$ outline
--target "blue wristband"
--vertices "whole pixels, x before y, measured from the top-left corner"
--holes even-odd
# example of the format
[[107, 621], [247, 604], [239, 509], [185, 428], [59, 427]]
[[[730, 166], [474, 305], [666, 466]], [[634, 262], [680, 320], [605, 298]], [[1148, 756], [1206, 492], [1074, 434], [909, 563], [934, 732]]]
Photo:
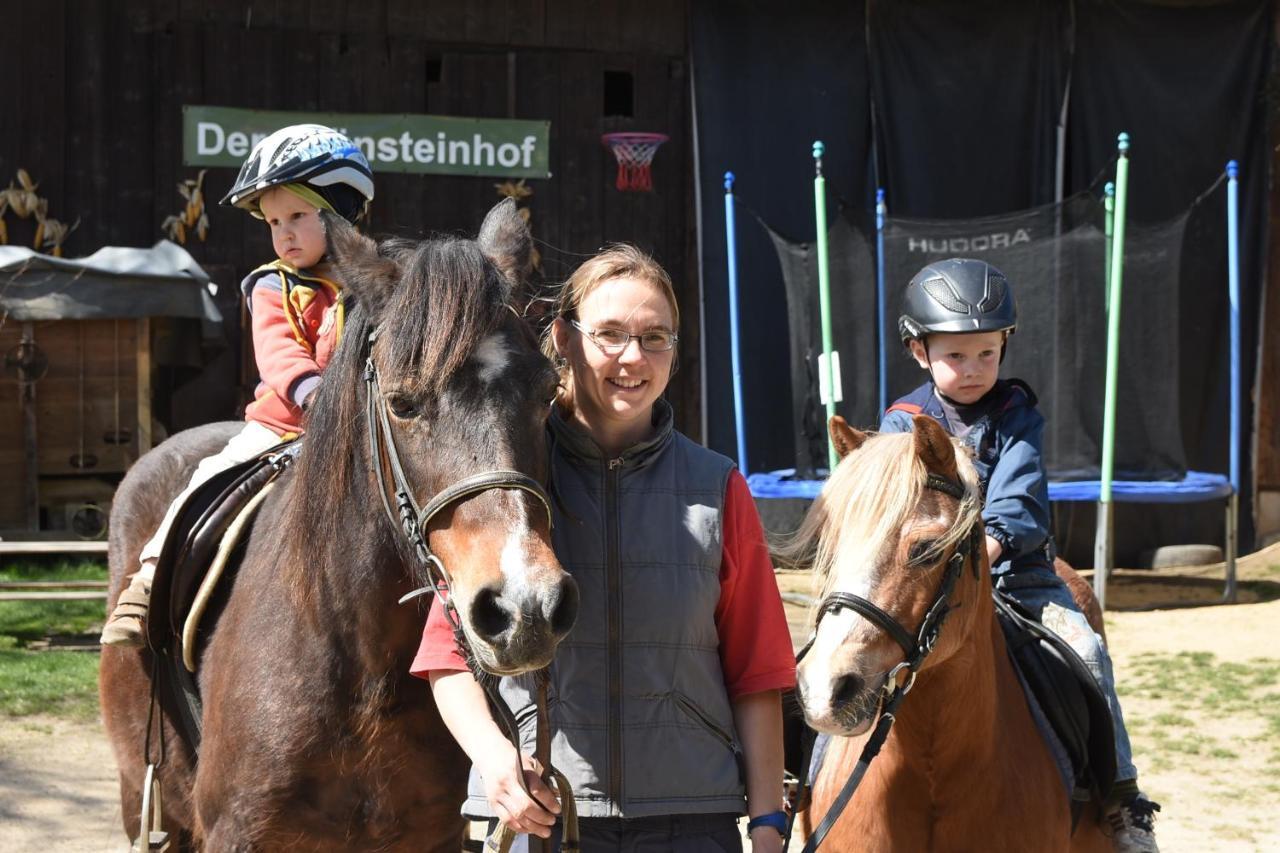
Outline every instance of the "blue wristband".
[[766, 814], [750, 819], [747, 825], [748, 833], [759, 827], [766, 826], [771, 827], [777, 831], [779, 835], [785, 838], [787, 830], [788, 819], [787, 814], [783, 811], [774, 811], [776, 812]]

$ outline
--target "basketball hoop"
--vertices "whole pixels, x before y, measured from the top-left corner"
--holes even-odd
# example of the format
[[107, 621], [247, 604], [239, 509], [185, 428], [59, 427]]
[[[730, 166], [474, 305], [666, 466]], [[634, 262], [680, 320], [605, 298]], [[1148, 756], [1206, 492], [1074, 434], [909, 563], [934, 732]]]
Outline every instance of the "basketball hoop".
[[619, 191], [652, 191], [652, 182], [650, 165], [658, 147], [669, 139], [667, 135], [659, 133], [618, 132], [605, 134], [601, 138], [603, 143], [613, 151], [618, 163], [616, 187]]

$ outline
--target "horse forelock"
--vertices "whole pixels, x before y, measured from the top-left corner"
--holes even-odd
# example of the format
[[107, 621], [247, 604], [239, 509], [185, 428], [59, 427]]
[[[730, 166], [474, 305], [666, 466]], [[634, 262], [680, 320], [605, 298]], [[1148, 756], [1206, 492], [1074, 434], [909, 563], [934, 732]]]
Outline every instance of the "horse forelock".
[[376, 359], [381, 387], [415, 395], [438, 395], [485, 338], [501, 323], [506, 310], [506, 293], [499, 275], [473, 241], [453, 237], [423, 242], [395, 240], [385, 242], [379, 251], [396, 260], [402, 274], [381, 306], [352, 299], [342, 337], [307, 414], [305, 446], [294, 467], [282, 526], [289, 556], [282, 580], [290, 585], [295, 601], [304, 604], [311, 597], [316, 580], [312, 571], [328, 543], [342, 543], [346, 559], [351, 559], [352, 518], [342, 510], [353, 499], [379, 501], [362, 488], [369, 439], [366, 424], [365, 364], [370, 352], [368, 337], [376, 329]]
[[[882, 563], [885, 549], [894, 546], [902, 529], [915, 519], [926, 485], [927, 469], [915, 451], [914, 438], [910, 433], [874, 435], [837, 466], [788, 549], [812, 556], [815, 579], [824, 599], [836, 586], [854, 585], [864, 588], [874, 587], [879, 579], [864, 577]], [[967, 451], [957, 448], [956, 461], [965, 496], [947, 532], [937, 539], [938, 555], [956, 546], [971, 530], [981, 510], [979, 479]]]
[[435, 397], [498, 324], [506, 307], [507, 291], [498, 271], [487, 261], [474, 241], [447, 237], [411, 246], [400, 244], [393, 250], [400, 259], [402, 277], [380, 318], [376, 354], [380, 366], [403, 392]]

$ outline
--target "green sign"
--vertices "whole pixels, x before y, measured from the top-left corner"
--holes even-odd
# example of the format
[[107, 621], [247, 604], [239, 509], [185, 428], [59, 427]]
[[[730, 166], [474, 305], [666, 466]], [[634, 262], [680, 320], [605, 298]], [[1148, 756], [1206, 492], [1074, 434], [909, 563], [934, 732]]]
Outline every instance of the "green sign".
[[549, 178], [549, 121], [465, 118], [406, 114], [354, 114], [265, 111], [220, 107], [185, 105], [183, 109], [184, 165], [240, 167], [256, 142], [278, 129], [291, 124], [318, 123], [340, 130], [361, 148], [374, 171], [410, 173]]

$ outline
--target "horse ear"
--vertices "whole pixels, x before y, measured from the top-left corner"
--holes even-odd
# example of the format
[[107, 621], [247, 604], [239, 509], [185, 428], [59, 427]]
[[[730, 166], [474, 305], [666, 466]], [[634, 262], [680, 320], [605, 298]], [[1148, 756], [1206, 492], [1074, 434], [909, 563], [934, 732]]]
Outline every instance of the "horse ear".
[[518, 288], [529, 279], [533, 265], [533, 242], [531, 233], [526, 222], [519, 214], [515, 201], [508, 197], [493, 207], [483, 221], [476, 241], [482, 252], [499, 270], [514, 288]]
[[399, 269], [395, 261], [379, 253], [377, 242], [361, 233], [344, 219], [325, 211], [321, 211], [321, 219], [325, 226], [329, 255], [343, 283], [374, 315], [378, 316], [390, 297], [399, 278]]
[[850, 426], [842, 416], [834, 415], [829, 419], [829, 433], [838, 457], [842, 459], [851, 452], [857, 449], [865, 442], [869, 435]]
[[914, 415], [912, 419], [916, 453], [924, 463], [929, 472], [954, 480], [958, 477], [958, 468], [955, 455], [955, 446], [950, 437], [935, 419], [926, 415]]

